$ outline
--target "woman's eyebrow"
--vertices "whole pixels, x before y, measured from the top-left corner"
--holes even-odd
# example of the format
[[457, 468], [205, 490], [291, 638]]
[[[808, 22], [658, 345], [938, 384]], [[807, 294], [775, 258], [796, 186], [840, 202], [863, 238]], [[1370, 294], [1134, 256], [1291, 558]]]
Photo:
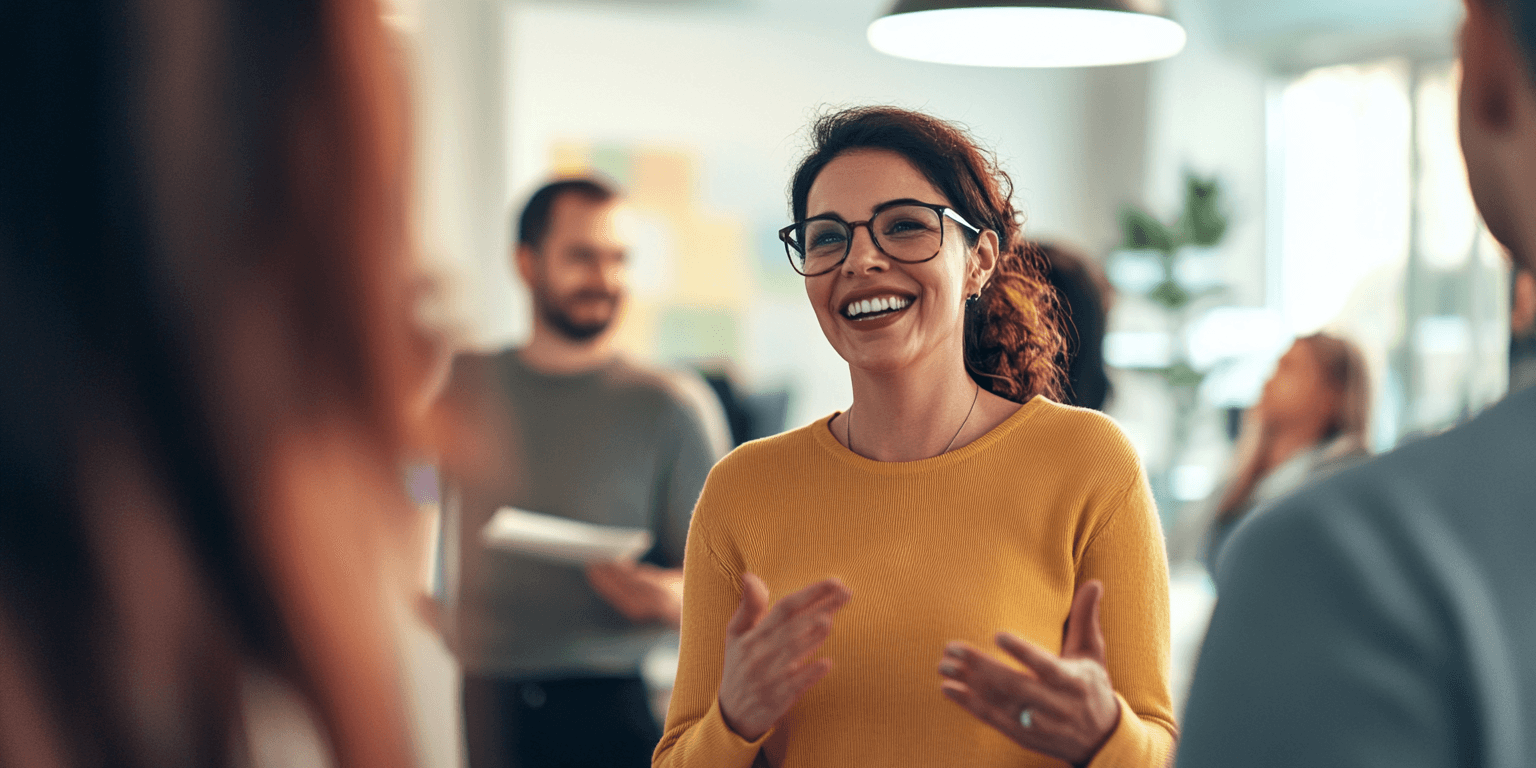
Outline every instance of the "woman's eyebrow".
[[[906, 197], [887, 200], [876, 204], [870, 209], [876, 213], [886, 208], [897, 205], [912, 204], [929, 205], [932, 204], [915, 198]], [[850, 220], [835, 211], [824, 211], [824, 212], [813, 214], [809, 214], [806, 218], [830, 217], [834, 217], [845, 222]]]
[[874, 206], [873, 210], [877, 212], [886, 208], [898, 205], [914, 204], [925, 205], [932, 204], [915, 198], [898, 198], [885, 201]]

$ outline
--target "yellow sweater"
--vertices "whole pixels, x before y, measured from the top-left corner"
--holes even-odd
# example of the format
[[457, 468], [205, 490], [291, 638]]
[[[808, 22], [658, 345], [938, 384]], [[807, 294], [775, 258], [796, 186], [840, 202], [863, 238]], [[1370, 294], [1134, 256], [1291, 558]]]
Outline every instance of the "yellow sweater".
[[[937, 669], [945, 643], [961, 638], [1012, 663], [991, 639], [1005, 629], [1057, 651], [1076, 584], [1098, 577], [1106, 587], [1101, 607], [1109, 673], [1122, 707], [1121, 723], [1091, 765], [1160, 768], [1170, 759], [1175, 735], [1169, 684], [1169, 630], [1167, 569], [1161, 532], [1143, 472], [1129, 443], [1112, 421], [1096, 413], [1035, 398], [985, 436], [949, 453], [917, 462], [876, 462], [851, 453], [833, 438], [824, 420], [785, 434], [743, 445], [720, 462], [709, 475], [688, 534], [680, 664], [665, 730], [652, 764], [672, 768], [747, 768], [762, 756], [768, 765], [792, 768], [859, 766], [1060, 766], [1061, 762], [1021, 748], [944, 697]], [[838, 575], [852, 593], [822, 651], [835, 666], [758, 742], [745, 742], [724, 724], [718, 704], [726, 626], [740, 600], [740, 576], [746, 571], [764, 578], [774, 601], [813, 582]]]

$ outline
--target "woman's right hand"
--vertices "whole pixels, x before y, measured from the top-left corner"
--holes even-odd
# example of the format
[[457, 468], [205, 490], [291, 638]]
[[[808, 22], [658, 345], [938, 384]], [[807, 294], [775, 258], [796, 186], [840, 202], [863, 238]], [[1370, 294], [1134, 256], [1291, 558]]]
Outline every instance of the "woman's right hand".
[[742, 578], [743, 597], [727, 628], [724, 665], [719, 694], [721, 712], [727, 726], [744, 740], [755, 741], [772, 728], [809, 688], [831, 671], [831, 661], [824, 658], [808, 664], [804, 659], [819, 648], [830, 633], [833, 615], [846, 604], [851, 594], [838, 578], [822, 580], [785, 597], [768, 609], [769, 588], [758, 576], [748, 573]]

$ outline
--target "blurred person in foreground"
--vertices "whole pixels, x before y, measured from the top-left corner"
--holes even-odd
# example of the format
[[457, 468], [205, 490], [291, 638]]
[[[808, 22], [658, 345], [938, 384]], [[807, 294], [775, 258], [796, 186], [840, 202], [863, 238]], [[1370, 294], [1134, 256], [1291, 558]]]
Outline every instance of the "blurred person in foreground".
[[1320, 333], [1297, 339], [1280, 359], [1265, 385], [1258, 403], [1247, 415], [1232, 463], [1235, 470], [1217, 495], [1212, 517], [1204, 530], [1202, 559], [1212, 571], [1226, 540], [1236, 527], [1258, 510], [1302, 488], [1368, 457], [1371, 392], [1366, 360], [1354, 344], [1338, 336]]
[[1045, 276], [1059, 299], [1060, 321], [1067, 344], [1066, 383], [1061, 395], [1065, 404], [1102, 411], [1113, 390], [1105, 365], [1103, 351], [1109, 308], [1113, 290], [1098, 264], [1077, 248], [1060, 243], [1043, 242], [1034, 244], [1044, 258], [1046, 267]]
[[813, 147], [790, 184], [793, 223], [780, 232], [827, 340], [848, 363], [855, 400], [848, 410], [737, 449], [711, 472], [689, 532], [680, 666], [656, 766], [700, 767], [895, 765], [1044, 766], [1062, 764], [1151, 768], [1166, 764], [1174, 739], [1169, 674], [1168, 576], [1160, 530], [1146, 478], [1128, 441], [1110, 419], [1092, 411], [1058, 404], [1062, 342], [1042, 267], [1023, 243], [1009, 179], [966, 133], [936, 118], [892, 107], [866, 107], [829, 114], [813, 125]]
[[392, 632], [413, 571], [402, 548], [414, 516], [397, 476], [404, 458], [432, 442], [419, 408], [433, 346], [411, 321], [420, 278], [411, 266], [405, 217], [409, 188], [404, 81], [374, 1], [189, 0], [103, 4], [11, 3], [0, 34], [0, 357], [8, 365], [0, 389], [0, 763], [7, 766], [408, 766], [413, 757]]
[[[493, 393], [504, 407], [498, 425], [510, 441], [502, 476], [478, 484], [450, 476], [448, 512], [456, 518], [459, 588], [452, 598], [457, 619], [454, 643], [464, 670], [463, 700], [470, 766], [646, 766], [661, 734], [641, 672], [641, 662], [658, 642], [676, 632], [681, 610], [682, 560], [689, 520], [708, 471], [730, 445], [719, 404], [702, 380], [645, 368], [617, 354], [612, 342], [628, 287], [626, 211], [616, 191], [597, 179], [568, 179], [551, 182], [534, 193], [516, 221], [515, 267], [532, 295], [533, 333], [526, 346], [492, 355], [462, 355], [453, 374], [457, 384]], [[611, 562], [583, 568], [490, 549], [481, 543], [480, 531], [498, 508], [505, 506], [602, 525], [650, 530], [656, 545], [638, 562]]]
[[[1186, 768], [1245, 766], [1529, 766], [1536, 762], [1536, 559], [1531, 553], [1536, 521], [1536, 389], [1513, 394], [1462, 426], [1349, 469], [1269, 509], [1233, 535], [1216, 576], [1220, 596], [1193, 683], [1178, 762]], [[1489, 229], [1524, 269], [1536, 266], [1536, 0], [1468, 0], [1461, 38], [1460, 135], [1473, 197]]]

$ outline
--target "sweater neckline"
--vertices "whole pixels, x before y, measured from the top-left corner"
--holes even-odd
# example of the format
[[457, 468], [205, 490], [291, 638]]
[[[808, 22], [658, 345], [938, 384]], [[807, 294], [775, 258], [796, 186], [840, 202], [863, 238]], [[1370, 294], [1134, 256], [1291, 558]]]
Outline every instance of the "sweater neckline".
[[955, 465], [983, 452], [1006, 437], [1050, 402], [1047, 398], [1037, 395], [1022, 405], [1006, 419], [986, 433], [964, 446], [933, 457], [911, 461], [889, 462], [874, 460], [852, 452], [835, 438], [831, 431], [830, 422], [844, 412], [838, 410], [811, 425], [812, 436], [819, 447], [841, 462], [859, 470], [882, 475], [903, 475], [927, 472]]

